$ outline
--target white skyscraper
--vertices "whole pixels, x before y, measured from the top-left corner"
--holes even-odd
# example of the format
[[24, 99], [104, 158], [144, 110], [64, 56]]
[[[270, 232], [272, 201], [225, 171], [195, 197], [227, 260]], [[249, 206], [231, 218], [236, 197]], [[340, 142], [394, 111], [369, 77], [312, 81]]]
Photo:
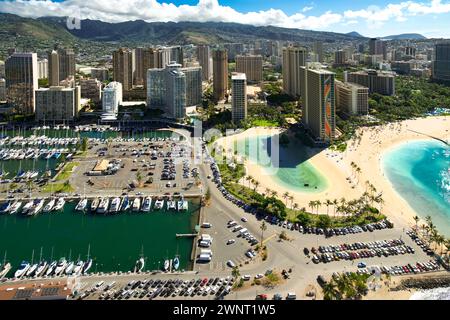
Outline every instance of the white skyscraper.
[[118, 82], [110, 82], [104, 89], [102, 97], [102, 108], [103, 112], [102, 119], [114, 119], [118, 116], [119, 106], [122, 102], [123, 93], [122, 84]]

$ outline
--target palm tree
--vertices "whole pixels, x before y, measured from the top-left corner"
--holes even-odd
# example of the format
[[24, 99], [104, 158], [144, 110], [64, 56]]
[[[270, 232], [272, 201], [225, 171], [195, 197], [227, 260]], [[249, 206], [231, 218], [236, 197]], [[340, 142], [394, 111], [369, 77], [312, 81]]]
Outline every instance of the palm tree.
[[336, 284], [334, 280], [331, 280], [323, 286], [322, 290], [323, 292], [324, 300], [340, 300], [340, 295], [338, 290], [336, 286]]
[[413, 218], [416, 224], [416, 228], [415, 226], [416, 232], [418, 232], [418, 223], [420, 219], [417, 215], [415, 216], [413, 217], [415, 218]]
[[327, 198], [325, 204], [327, 208], [327, 215], [329, 215], [329, 206], [332, 205], [332, 201], [328, 199]]
[[255, 193], [260, 185], [260, 182], [255, 180], [253, 183], [254, 187], [254, 188]]
[[137, 181], [139, 185], [140, 188], [142, 184], [143, 177], [142, 173], [139, 171], [137, 171], [136, 176]]
[[334, 216], [336, 216], [336, 207], [338, 204], [338, 200], [336, 199], [334, 199], [332, 203], [334, 207]]
[[322, 205], [322, 202], [319, 200], [316, 201], [317, 215], [319, 210], [319, 209]]
[[315, 207], [316, 203], [315, 201], [314, 201], [310, 201], [308, 205], [311, 209], [311, 211], [312, 213]]
[[274, 190], [272, 190], [271, 193], [272, 197], [277, 197], [278, 196], [278, 192]]
[[266, 196], [270, 195], [271, 191], [269, 188], [265, 188], [265, 194]]
[[285, 192], [283, 195], [283, 199], [285, 199], [286, 201], [286, 207], [287, 205], [287, 199], [289, 198], [289, 192]]
[[250, 183], [252, 179], [253, 181], [253, 177], [249, 175], [249, 176], [246, 177], [246, 180], [249, 184], [249, 189], [250, 187]]
[[293, 209], [296, 210], [298, 210], [299, 206], [298, 203], [294, 203], [293, 205]]
[[261, 250], [263, 247], [264, 232], [268, 229], [267, 228], [265, 221], [263, 220], [260, 226], [261, 232]]
[[289, 201], [291, 202], [291, 209], [292, 207], [292, 206], [294, 198], [291, 194], [289, 197]]

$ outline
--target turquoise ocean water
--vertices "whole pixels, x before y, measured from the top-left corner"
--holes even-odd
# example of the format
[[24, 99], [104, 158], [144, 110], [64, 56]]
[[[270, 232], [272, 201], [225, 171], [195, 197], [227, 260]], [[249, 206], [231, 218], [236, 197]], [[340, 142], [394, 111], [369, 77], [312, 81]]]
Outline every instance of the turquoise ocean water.
[[403, 144], [386, 154], [383, 158], [383, 169], [395, 189], [410, 205], [415, 210], [419, 217], [424, 218], [429, 214], [432, 218], [433, 222], [439, 231], [445, 235], [450, 237], [450, 147], [438, 141], [416, 141]]

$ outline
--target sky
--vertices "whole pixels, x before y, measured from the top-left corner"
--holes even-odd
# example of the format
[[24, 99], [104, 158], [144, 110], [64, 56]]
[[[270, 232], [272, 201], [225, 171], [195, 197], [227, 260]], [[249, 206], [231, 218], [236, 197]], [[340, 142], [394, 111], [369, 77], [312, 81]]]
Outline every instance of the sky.
[[372, 37], [393, 35], [403, 33], [419, 33], [430, 38], [450, 38], [450, 0], [287, 0], [88, 0], [0, 0], [0, 11], [28, 17], [53, 16], [68, 16], [84, 19], [97, 19], [109, 22], [117, 22], [142, 19], [149, 22], [158, 21], [197, 21], [201, 22], [210, 21], [235, 22], [260, 26], [273, 25], [273, 26], [345, 33], [355, 31], [365, 36]]

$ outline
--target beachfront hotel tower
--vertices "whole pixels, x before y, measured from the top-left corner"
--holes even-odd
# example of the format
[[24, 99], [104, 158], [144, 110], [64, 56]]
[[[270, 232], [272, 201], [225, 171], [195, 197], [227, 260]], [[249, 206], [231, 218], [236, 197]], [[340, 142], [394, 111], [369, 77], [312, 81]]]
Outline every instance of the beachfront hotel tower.
[[335, 105], [335, 73], [325, 70], [307, 66], [300, 68], [300, 75], [302, 79], [302, 87], [301, 91], [303, 102], [303, 122], [306, 128], [310, 130], [314, 139], [323, 142], [330, 142], [334, 140], [336, 132]]
[[436, 81], [445, 83], [450, 84], [450, 41], [444, 42], [436, 44], [435, 49], [435, 57], [432, 66], [432, 78]]
[[247, 117], [247, 83], [246, 74], [242, 73], [233, 73], [232, 76], [232, 119], [234, 123], [238, 123], [243, 120]]
[[199, 63], [202, 68], [202, 80], [205, 81], [209, 81], [212, 77], [212, 66], [211, 51], [209, 46], [205, 45], [200, 45], [198, 46], [197, 47], [197, 59]]
[[220, 50], [214, 50], [212, 54], [213, 62], [213, 92], [214, 100], [219, 101], [225, 99], [228, 89], [228, 54], [226, 50], [222, 49]]
[[6, 89], [7, 101], [15, 108], [16, 112], [24, 114], [33, 114], [35, 110], [35, 92], [38, 88], [38, 62], [36, 53], [14, 53], [8, 57], [5, 63]]
[[133, 71], [134, 67], [133, 58], [133, 53], [131, 49], [121, 48], [113, 52], [113, 80], [122, 84], [123, 91], [126, 92], [132, 90], [133, 86]]
[[300, 47], [295, 46], [291, 46], [283, 49], [282, 65], [283, 83], [283, 91], [287, 94], [293, 97], [299, 97], [300, 95], [301, 78], [300, 77], [300, 67], [305, 66], [308, 54], [307, 49]]

